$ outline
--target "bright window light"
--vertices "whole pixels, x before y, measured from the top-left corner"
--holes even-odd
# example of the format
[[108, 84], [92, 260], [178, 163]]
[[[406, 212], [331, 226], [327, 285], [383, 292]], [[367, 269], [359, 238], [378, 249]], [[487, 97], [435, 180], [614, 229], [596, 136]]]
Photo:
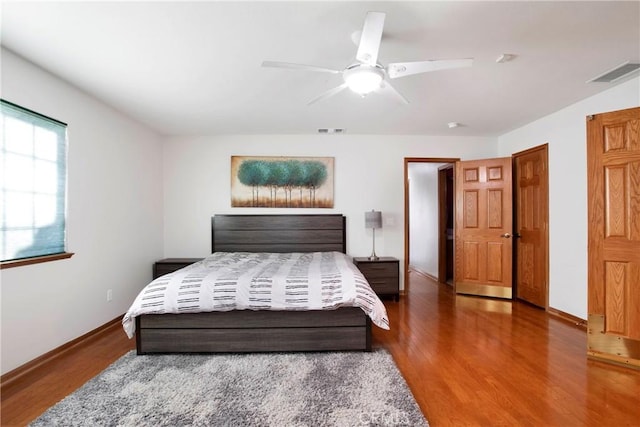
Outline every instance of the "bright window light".
[[64, 253], [66, 244], [66, 124], [57, 121], [5, 101], [0, 100], [0, 261], [10, 261], [27, 258]]

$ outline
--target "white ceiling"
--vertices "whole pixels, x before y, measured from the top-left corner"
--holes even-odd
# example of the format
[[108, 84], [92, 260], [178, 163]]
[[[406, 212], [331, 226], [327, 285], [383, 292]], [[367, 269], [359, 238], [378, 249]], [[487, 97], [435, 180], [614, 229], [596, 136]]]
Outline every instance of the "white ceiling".
[[[503, 2], [457, 1], [333, 2], [12, 2], [2, 1], [2, 45], [165, 135], [246, 134], [315, 134], [318, 128], [345, 128], [349, 134], [412, 134], [497, 136], [613, 86], [609, 83], [585, 83], [590, 79], [626, 61], [640, 61], [640, 1]], [[441, 59], [474, 58], [473, 68], [437, 71], [393, 80], [393, 86], [411, 102], [408, 106], [374, 93], [363, 99], [348, 90], [309, 107], [306, 103], [323, 92], [342, 83], [340, 75], [260, 67], [263, 60], [290, 62], [342, 69], [354, 61], [356, 49], [350, 35], [362, 27], [367, 10], [387, 12], [379, 63]], [[518, 55], [512, 62], [495, 63], [503, 52]], [[447, 122], [459, 122], [464, 126], [448, 130]]]

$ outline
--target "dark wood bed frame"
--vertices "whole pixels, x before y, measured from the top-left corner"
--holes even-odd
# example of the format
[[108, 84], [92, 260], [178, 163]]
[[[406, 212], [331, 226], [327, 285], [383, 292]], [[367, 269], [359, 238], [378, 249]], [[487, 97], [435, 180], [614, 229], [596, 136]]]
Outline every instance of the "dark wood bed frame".
[[[345, 307], [336, 310], [324, 311], [258, 311], [246, 310], [204, 313], [145, 315], [136, 318], [136, 341], [138, 354], [162, 353], [218, 352], [336, 351], [341, 350], [371, 351], [371, 320], [360, 308]], [[212, 251], [285, 252], [339, 251], [346, 254], [346, 217], [337, 214], [312, 215], [217, 215], [212, 218]]]

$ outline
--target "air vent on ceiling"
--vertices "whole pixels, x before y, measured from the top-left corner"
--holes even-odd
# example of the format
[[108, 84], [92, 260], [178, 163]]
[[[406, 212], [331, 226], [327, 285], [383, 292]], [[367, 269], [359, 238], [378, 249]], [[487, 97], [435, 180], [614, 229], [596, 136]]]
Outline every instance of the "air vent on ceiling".
[[340, 134], [345, 132], [346, 130], [347, 129], [339, 128], [320, 128], [319, 130], [318, 128], [318, 133], [323, 134]]
[[611, 83], [616, 81], [640, 69], [640, 63], [633, 63], [628, 61], [594, 78], [587, 81], [587, 83], [594, 82], [602, 82]]

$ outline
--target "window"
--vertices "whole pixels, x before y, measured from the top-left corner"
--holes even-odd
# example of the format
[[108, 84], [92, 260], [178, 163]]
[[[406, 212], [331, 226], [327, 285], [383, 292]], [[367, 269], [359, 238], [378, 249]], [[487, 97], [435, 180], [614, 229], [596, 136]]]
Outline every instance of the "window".
[[1, 132], [0, 139], [0, 261], [3, 267], [27, 264], [72, 256], [65, 253], [66, 245], [66, 124], [25, 109], [0, 99], [1, 112], [0, 117]]

